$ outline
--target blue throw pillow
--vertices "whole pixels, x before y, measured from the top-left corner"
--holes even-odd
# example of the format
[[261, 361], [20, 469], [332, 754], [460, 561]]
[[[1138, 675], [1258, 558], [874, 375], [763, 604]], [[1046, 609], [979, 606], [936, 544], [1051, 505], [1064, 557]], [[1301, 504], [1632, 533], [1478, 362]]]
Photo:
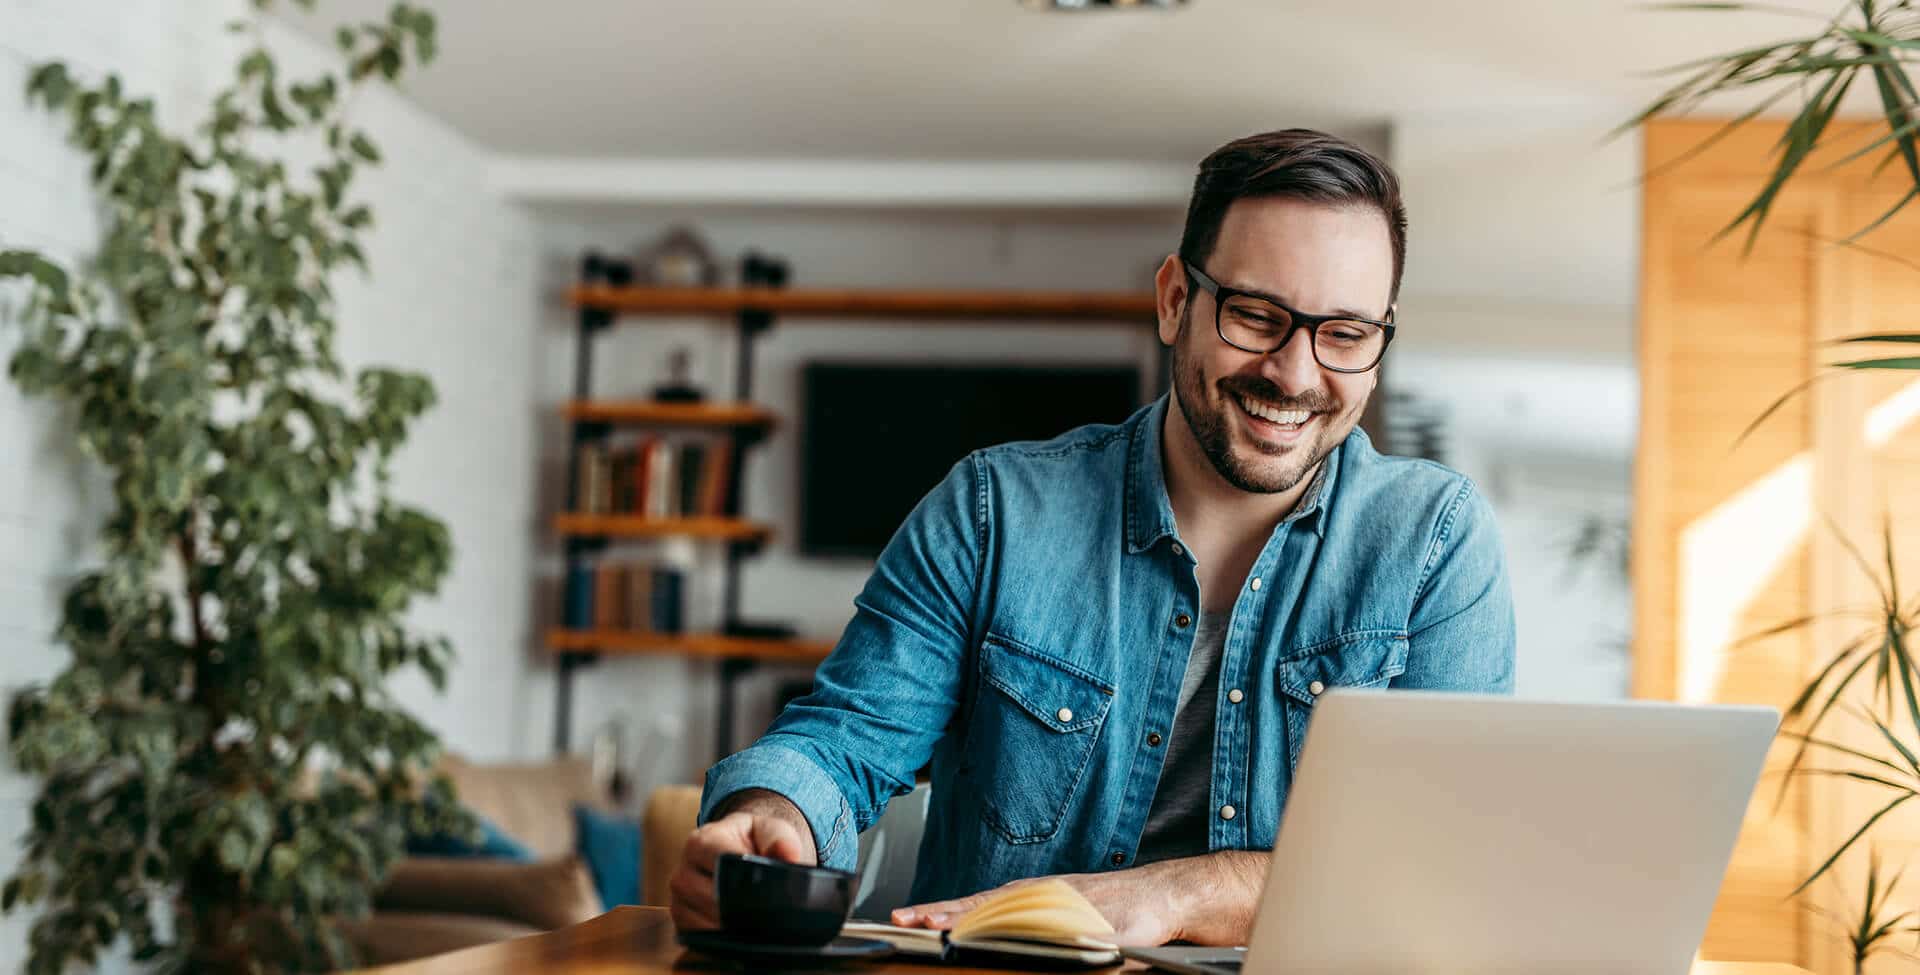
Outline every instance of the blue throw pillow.
[[604, 814], [584, 804], [576, 804], [573, 808], [576, 830], [576, 852], [587, 863], [604, 909], [640, 902], [640, 882], [641, 832], [638, 822], [631, 819]]
[[482, 831], [478, 844], [466, 838], [447, 833], [408, 836], [405, 849], [409, 855], [466, 858], [496, 858], [519, 862], [532, 862], [535, 858], [531, 850], [504, 832], [499, 826], [483, 816], [473, 813]]

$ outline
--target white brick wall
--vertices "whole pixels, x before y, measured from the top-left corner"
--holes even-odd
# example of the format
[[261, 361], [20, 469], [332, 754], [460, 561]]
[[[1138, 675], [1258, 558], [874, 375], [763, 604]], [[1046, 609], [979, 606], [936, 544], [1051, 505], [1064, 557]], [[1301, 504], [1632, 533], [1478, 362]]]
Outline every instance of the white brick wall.
[[[421, 626], [451, 636], [460, 654], [447, 694], [436, 698], [422, 680], [401, 685], [401, 697], [445, 736], [450, 746], [487, 759], [542, 752], [547, 729], [530, 727], [521, 688], [529, 636], [527, 570], [533, 527], [536, 296], [530, 221], [486, 189], [483, 155], [448, 127], [389, 93], [361, 97], [354, 114], [381, 141], [388, 163], [361, 183], [378, 221], [367, 245], [373, 278], [340, 282], [340, 351], [350, 365], [376, 362], [425, 371], [437, 384], [441, 401], [395, 464], [398, 494], [447, 520], [456, 546], [455, 570], [440, 594], [414, 613]], [[30, 63], [62, 58], [84, 71], [118, 70], [134, 90], [150, 92], [196, 119], [201, 96], [231, 68], [233, 47], [220, 26], [246, 4], [233, 0], [0, 0], [0, 247], [29, 245], [69, 256], [88, 252], [99, 230], [83, 168], [47, 116], [26, 106], [20, 92]], [[71, 450], [62, 420], [45, 403], [24, 400], [12, 385], [0, 379], [0, 685], [8, 690], [57, 671], [66, 655], [49, 637], [64, 580], [88, 558], [89, 540], [103, 510], [97, 478]], [[0, 870], [10, 870], [34, 784], [9, 770], [0, 771]], [[0, 921], [0, 970], [16, 970], [25, 953], [25, 919]], [[301, 60], [318, 54], [311, 43], [278, 29], [269, 35], [284, 57]], [[0, 325], [0, 359], [15, 341]]]

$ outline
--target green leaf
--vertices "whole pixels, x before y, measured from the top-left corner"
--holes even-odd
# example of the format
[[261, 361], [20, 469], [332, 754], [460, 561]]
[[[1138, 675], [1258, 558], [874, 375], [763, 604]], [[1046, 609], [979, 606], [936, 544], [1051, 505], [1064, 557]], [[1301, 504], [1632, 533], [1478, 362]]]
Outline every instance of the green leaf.
[[1833, 363], [1828, 367], [1838, 369], [1875, 370], [1909, 370], [1920, 369], [1920, 357], [1891, 357]]
[[351, 136], [349, 143], [351, 150], [362, 159], [369, 163], [379, 163], [381, 159], [378, 149], [366, 134], [357, 132]]
[[1871, 343], [1920, 343], [1920, 333], [1872, 333], [1833, 340], [1830, 344]]
[[1910, 794], [1895, 799], [1874, 814], [1806, 879], [1790, 893], [1789, 897], [1797, 896], [1831, 868], [1834, 863], [1877, 822], [1887, 814], [1914, 796]]

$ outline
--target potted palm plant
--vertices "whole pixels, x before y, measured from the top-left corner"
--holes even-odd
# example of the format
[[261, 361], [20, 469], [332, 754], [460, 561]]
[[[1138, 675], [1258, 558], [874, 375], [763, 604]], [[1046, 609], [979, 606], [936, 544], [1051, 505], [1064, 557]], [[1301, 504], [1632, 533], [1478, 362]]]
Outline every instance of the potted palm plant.
[[[1686, 154], [1648, 175], [1653, 179], [1771, 112], [1791, 114], [1769, 162], [1769, 175], [1720, 232], [1721, 237], [1742, 233], [1750, 250], [1785, 188], [1815, 165], [1842, 165], [1867, 158], [1904, 188], [1891, 206], [1837, 243], [1862, 248], [1875, 230], [1920, 199], [1920, 101], [1911, 70], [1920, 57], [1920, 9], [1910, 0], [1847, 0], [1828, 17], [1816, 17], [1817, 27], [1781, 41], [1729, 52], [1671, 68], [1680, 78], [1621, 129], [1730, 97], [1749, 96], [1751, 104]], [[1920, 623], [1920, 603], [1900, 586], [1890, 526], [1874, 558], [1840, 536], [1841, 544], [1874, 584], [1876, 599], [1860, 632], [1827, 654], [1788, 708], [1785, 735], [1795, 743], [1786, 780], [1839, 780], [1879, 792], [1872, 811], [1822, 856], [1794, 892], [1797, 896], [1828, 877], [1847, 852], [1870, 846], [1889, 816], [1920, 794], [1920, 672], [1907, 638]], [[1877, 848], [1869, 850], [1864, 892], [1851, 918], [1834, 917], [1846, 934], [1856, 973], [1875, 955], [1910, 949], [1916, 943], [1897, 936], [1920, 934], [1920, 913], [1899, 910], [1892, 902], [1902, 871], [1887, 871]], [[1920, 370], [1920, 355], [1848, 354], [1863, 347], [1920, 343], [1920, 333], [1885, 332], [1847, 337], [1836, 344], [1837, 353], [1809, 383], [1855, 370]], [[1698, 2], [1656, 5], [1668, 9], [1805, 17], [1807, 12], [1764, 3]], [[1864, 98], [1877, 109], [1866, 127], [1836, 124], [1843, 110]], [[1810, 626], [1816, 619], [1804, 617], [1752, 636], [1759, 639]], [[1809, 384], [1787, 390], [1752, 422], [1755, 427]]]

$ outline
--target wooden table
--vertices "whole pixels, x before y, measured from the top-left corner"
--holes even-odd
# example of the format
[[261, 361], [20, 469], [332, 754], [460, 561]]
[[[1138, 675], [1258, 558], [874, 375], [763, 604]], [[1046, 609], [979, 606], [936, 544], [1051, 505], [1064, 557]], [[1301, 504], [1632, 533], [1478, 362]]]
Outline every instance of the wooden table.
[[[667, 911], [660, 908], [622, 907], [582, 924], [544, 934], [461, 950], [423, 960], [373, 969], [368, 975], [501, 975], [527, 973], [551, 975], [646, 975], [670, 972], [737, 971], [736, 967], [705, 960], [685, 952], [675, 941], [675, 932]], [[1007, 969], [971, 969], [906, 962], [877, 962], [844, 966], [841, 971], [863, 975], [1006, 975]], [[1786, 965], [1747, 963], [1699, 963], [1690, 975], [1808, 975], [1804, 970]], [[1139, 965], [1129, 964], [1126, 970], [1141, 970]]]

